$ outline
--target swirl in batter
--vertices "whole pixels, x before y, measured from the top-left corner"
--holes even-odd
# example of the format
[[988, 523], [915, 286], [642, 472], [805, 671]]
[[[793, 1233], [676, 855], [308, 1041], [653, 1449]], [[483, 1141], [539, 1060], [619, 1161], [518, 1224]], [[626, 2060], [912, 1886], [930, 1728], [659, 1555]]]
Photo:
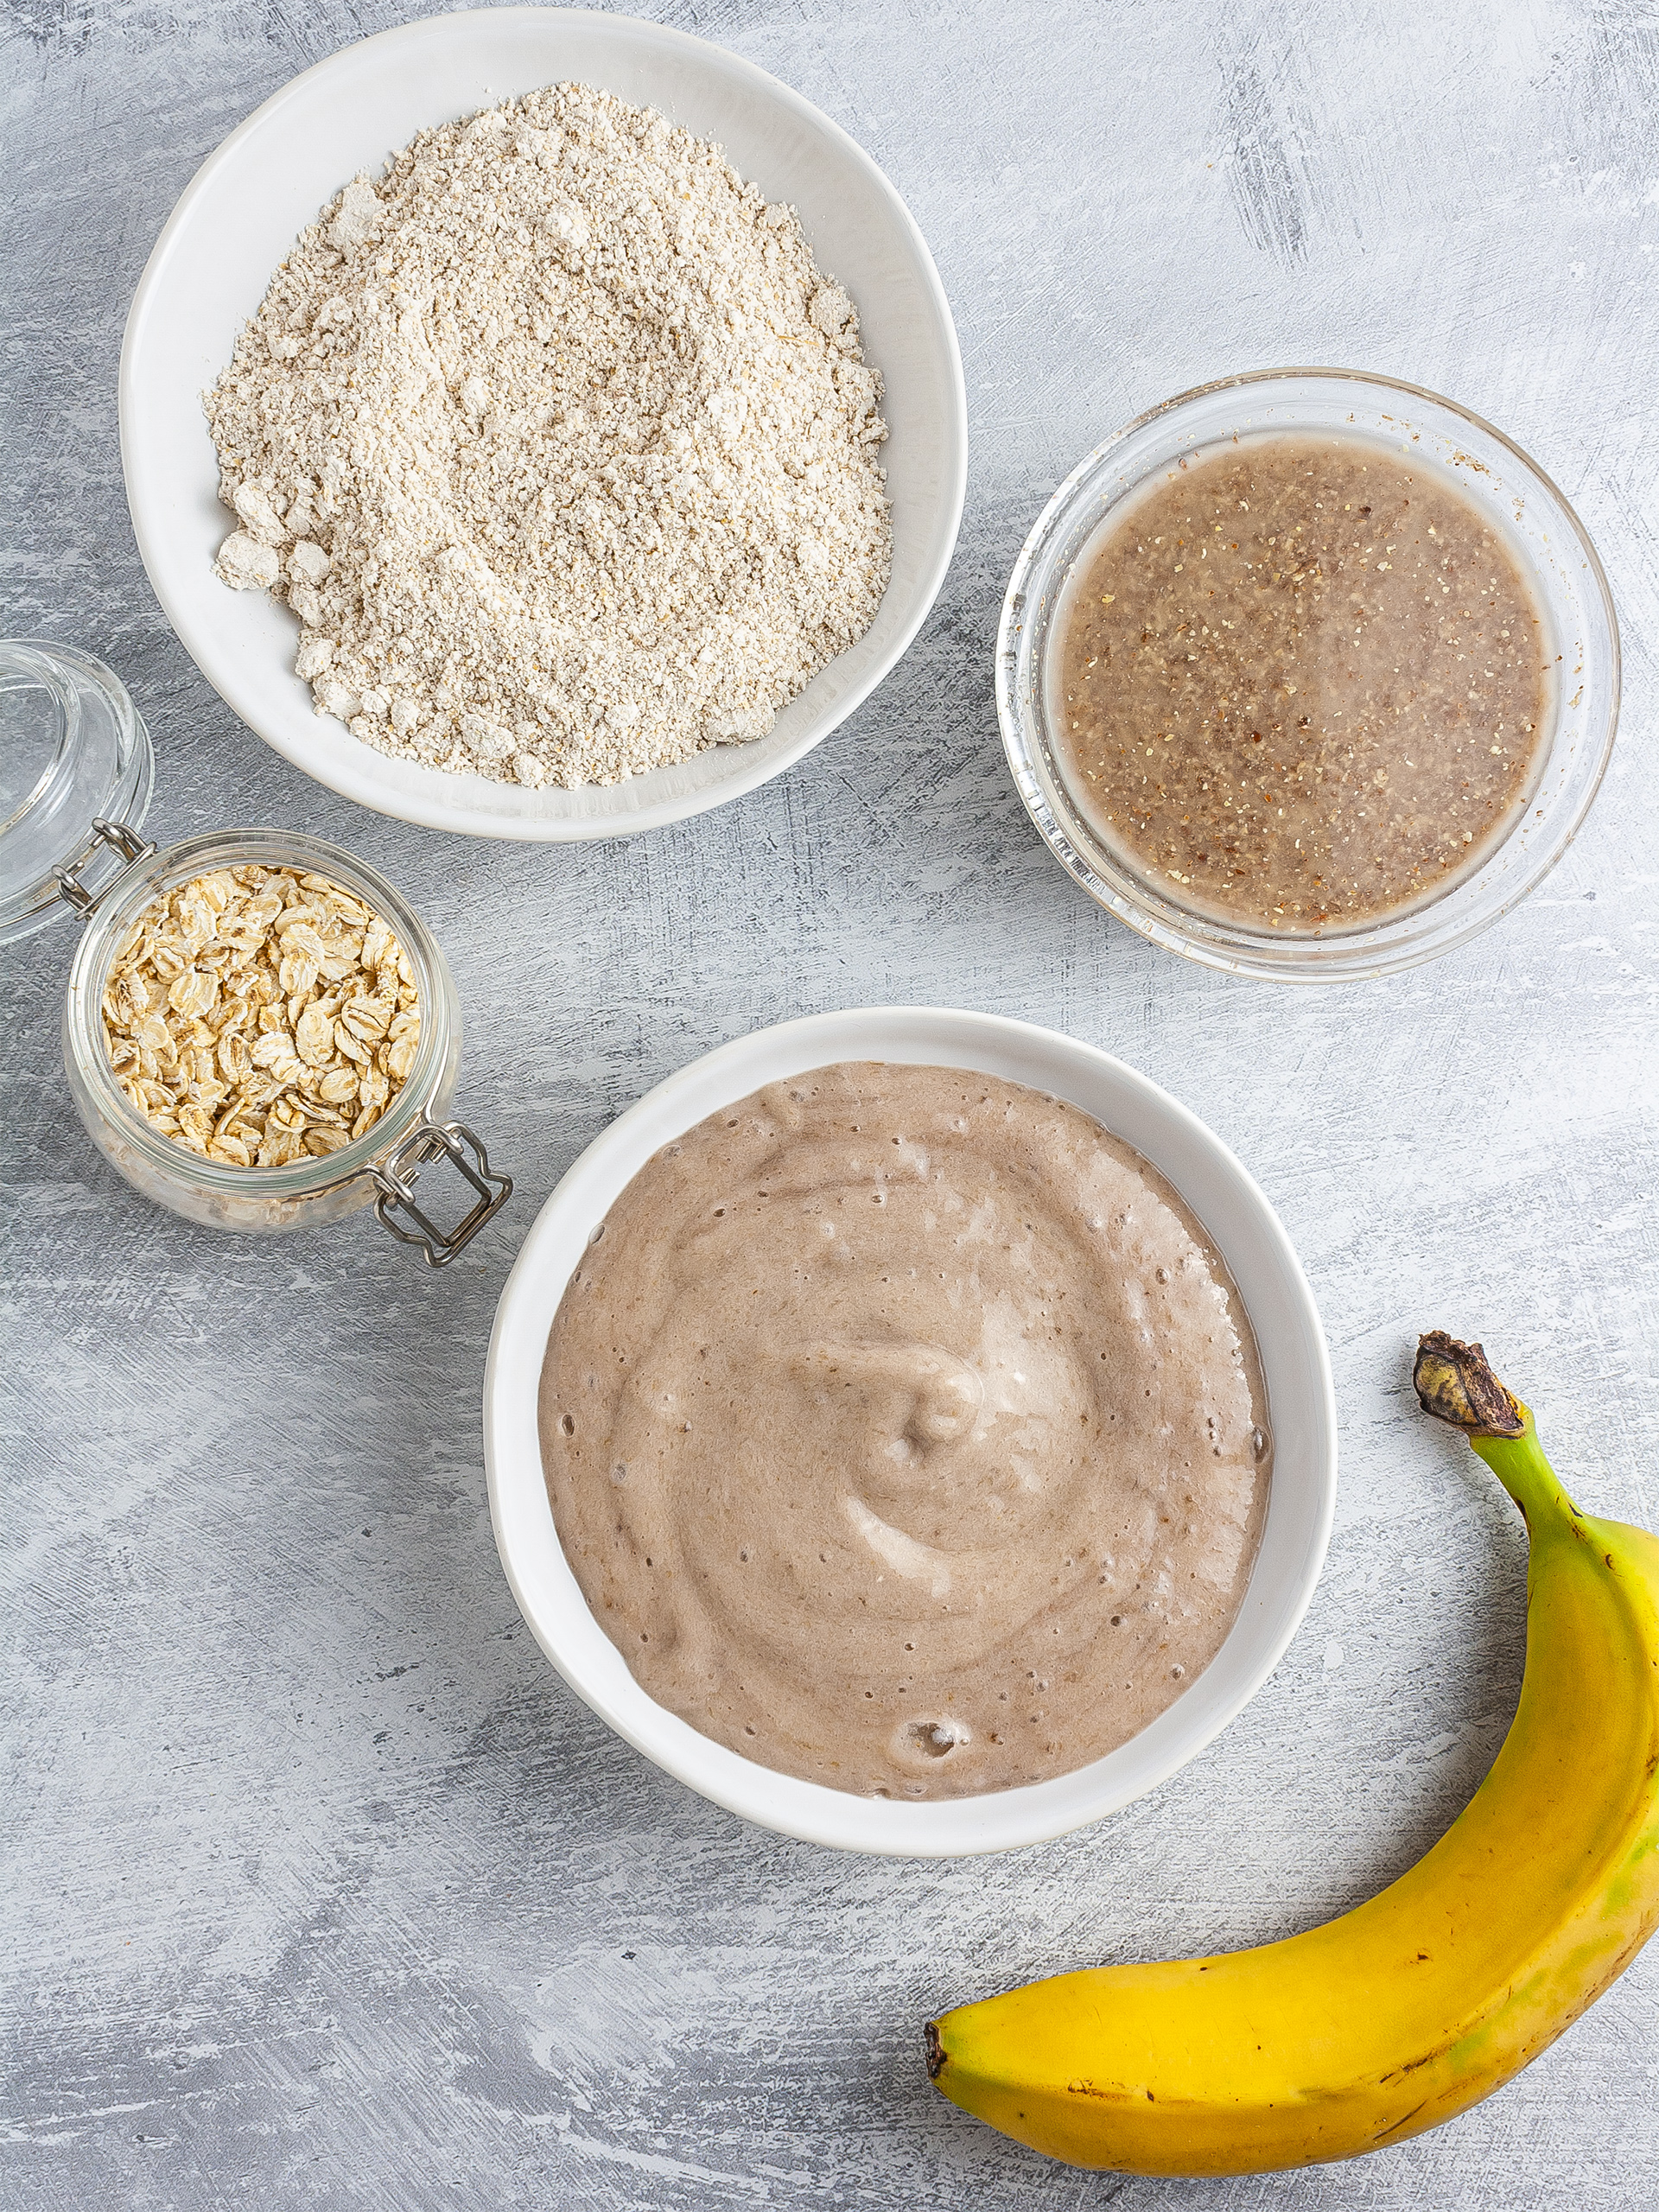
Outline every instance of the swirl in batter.
[[708, 1736], [773, 1769], [856, 1793], [923, 1799], [995, 1791], [1074, 1770], [1127, 1741], [1170, 1704], [1214, 1657], [1242, 1603], [1265, 1510], [1270, 1469], [1266, 1409], [1255, 1344], [1241, 1303], [1201, 1226], [1159, 1173], [1079, 1109], [1017, 1084], [956, 1069], [846, 1062], [770, 1087], [704, 1121], [652, 1159], [623, 1192], [568, 1287], [550, 1333], [539, 1416], [548, 1491], [561, 1542], [593, 1612], [649, 1694]]

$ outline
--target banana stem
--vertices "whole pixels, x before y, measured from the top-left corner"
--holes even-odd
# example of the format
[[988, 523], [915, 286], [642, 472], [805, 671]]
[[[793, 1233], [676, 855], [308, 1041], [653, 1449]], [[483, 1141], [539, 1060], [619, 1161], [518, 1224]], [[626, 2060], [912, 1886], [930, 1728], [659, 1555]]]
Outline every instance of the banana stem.
[[1465, 1344], [1438, 1330], [1421, 1335], [1412, 1380], [1424, 1410], [1434, 1417], [1463, 1428], [1477, 1454], [1487, 1464], [1521, 1510], [1532, 1534], [1546, 1518], [1578, 1520], [1580, 1512], [1554, 1472], [1538, 1440], [1532, 1414], [1494, 1374], [1479, 1344]]
[[1526, 1432], [1518, 1440], [1471, 1435], [1471, 1447], [1492, 1470], [1522, 1513], [1530, 1534], [1535, 1535], [1548, 1519], [1564, 1524], [1581, 1519], [1579, 1510], [1552, 1468], [1540, 1444], [1530, 1412], [1525, 1409]]

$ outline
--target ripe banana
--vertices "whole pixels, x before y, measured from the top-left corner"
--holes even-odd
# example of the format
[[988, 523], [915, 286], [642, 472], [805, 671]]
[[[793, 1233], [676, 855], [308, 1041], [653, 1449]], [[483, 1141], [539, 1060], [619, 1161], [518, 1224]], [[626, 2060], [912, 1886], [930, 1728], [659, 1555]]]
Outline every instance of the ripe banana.
[[930, 2072], [947, 2098], [1032, 2147], [1077, 2165], [1160, 2175], [1241, 2175], [1351, 2157], [1426, 2131], [1496, 2090], [1560, 2034], [1627, 1966], [1659, 1923], [1659, 1541], [1644, 1530], [1584, 1516], [1562, 1491], [1540, 1447], [1531, 1414], [1497, 1381], [1481, 1351], [1437, 1332], [1421, 1338], [1414, 1379], [1425, 1410], [1459, 1425], [1521, 1510], [1529, 1533], [1527, 1658], [1518, 1711], [1494, 1766], [1461, 1816], [1418, 1865], [1370, 1902], [1325, 1925], [1267, 1947], [1211, 1958], [1074, 1972], [950, 2012], [927, 2027]]

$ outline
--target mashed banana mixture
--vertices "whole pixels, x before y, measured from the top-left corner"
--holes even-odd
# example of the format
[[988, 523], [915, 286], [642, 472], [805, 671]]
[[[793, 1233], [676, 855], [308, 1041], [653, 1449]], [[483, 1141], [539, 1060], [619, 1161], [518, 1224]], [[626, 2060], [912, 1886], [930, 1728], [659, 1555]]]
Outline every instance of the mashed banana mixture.
[[1079, 1109], [1014, 1084], [948, 1068], [847, 1062], [771, 1087], [704, 1121], [651, 1160], [623, 1192], [567, 1288], [549, 1338], [539, 1415], [548, 1491], [561, 1542], [594, 1614], [649, 1694], [708, 1736], [773, 1769], [856, 1793], [925, 1799], [997, 1790], [1071, 1771], [1124, 1743], [1169, 1705], [1215, 1656], [1242, 1603], [1265, 1510], [1270, 1466], [1264, 1390], [1247, 1317], [1200, 1225], [1156, 1170]]

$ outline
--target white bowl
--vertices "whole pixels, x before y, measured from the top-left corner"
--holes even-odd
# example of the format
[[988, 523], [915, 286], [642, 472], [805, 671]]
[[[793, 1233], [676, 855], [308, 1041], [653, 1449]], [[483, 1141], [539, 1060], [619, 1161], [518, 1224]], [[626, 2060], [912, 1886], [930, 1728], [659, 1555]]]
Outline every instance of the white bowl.
[[[276, 749], [326, 785], [374, 810], [433, 827], [522, 840], [571, 841], [639, 832], [695, 814], [753, 789], [799, 759], [865, 700], [903, 654], [939, 591], [960, 523], [966, 474], [966, 405], [959, 351], [944, 289], [918, 228], [881, 170], [843, 130], [799, 96], [747, 60], [680, 31], [623, 16], [537, 8], [504, 8], [434, 17], [365, 40], [304, 73], [264, 104], [207, 158], [179, 200], [147, 264], [127, 321], [118, 385], [123, 464], [135, 532], [152, 586], [182, 643], [227, 704]], [[859, 310], [867, 358], [883, 373], [893, 533], [892, 579], [874, 624], [782, 711], [768, 736], [605, 787], [533, 791], [387, 758], [314, 710], [310, 689], [293, 673], [296, 618], [262, 591], [231, 592], [211, 572], [217, 548], [234, 522], [217, 499], [218, 465], [200, 404], [293, 239], [358, 169], [373, 173], [418, 130], [557, 80], [581, 79], [658, 110], [722, 148], [741, 174], [798, 210], [819, 266], [849, 289]]]
[[[1048, 1839], [1107, 1815], [1155, 1787], [1201, 1750], [1264, 1683], [1302, 1619], [1326, 1551], [1334, 1502], [1337, 1422], [1326, 1346], [1312, 1294], [1284, 1230], [1256, 1184], [1212, 1132], [1153, 1083], [1103, 1052], [1035, 1026], [982, 1014], [892, 1007], [821, 1014], [760, 1031], [707, 1054], [658, 1086], [604, 1131], [571, 1166], [533, 1224], [500, 1298], [489, 1353], [483, 1401], [486, 1456], [497, 1547], [518, 1606], [541, 1647], [569, 1684], [628, 1742], [707, 1797], [766, 1827], [825, 1846], [895, 1855], [939, 1857], [1009, 1848]], [[969, 1068], [1058, 1095], [1089, 1111], [1163, 1172], [1205, 1224], [1242, 1294], [1258, 1341], [1276, 1447], [1265, 1529], [1241, 1612], [1216, 1658], [1173, 1704], [1128, 1744], [1075, 1772], [1032, 1786], [956, 1800], [918, 1803], [862, 1797], [772, 1771], [707, 1738], [647, 1696], [588, 1609], [556, 1537], [544, 1484], [537, 1424], [537, 1389], [549, 1332], [569, 1276], [621, 1190], [657, 1150], [709, 1114], [771, 1082], [849, 1058]]]

